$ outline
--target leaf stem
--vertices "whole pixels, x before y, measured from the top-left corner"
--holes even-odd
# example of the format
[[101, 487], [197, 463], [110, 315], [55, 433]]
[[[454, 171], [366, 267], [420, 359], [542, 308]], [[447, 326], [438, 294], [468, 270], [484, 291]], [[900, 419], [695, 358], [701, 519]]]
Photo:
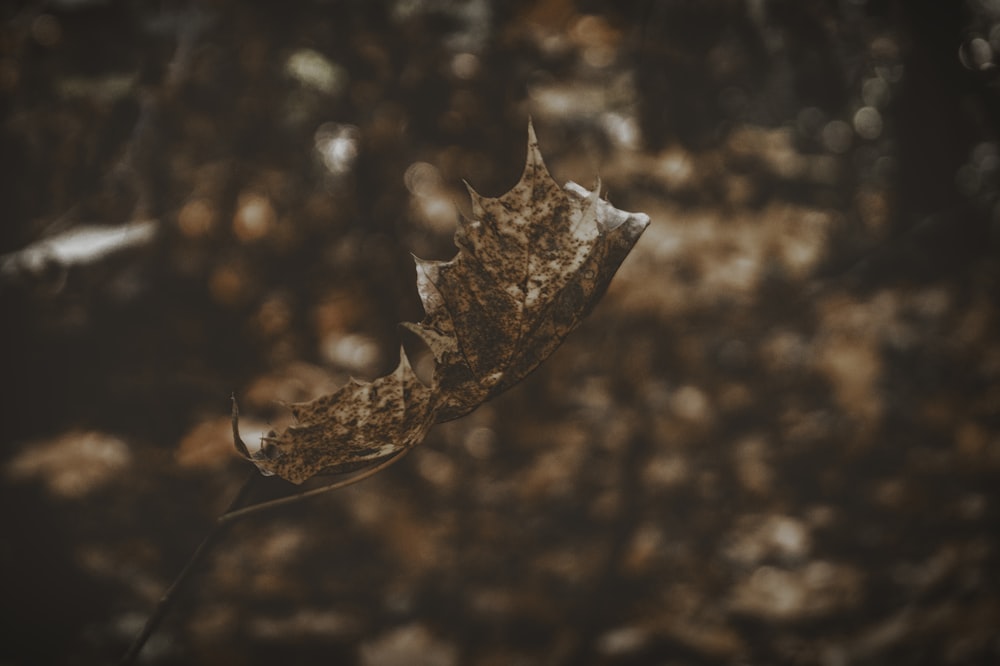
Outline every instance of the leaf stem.
[[355, 475], [330, 484], [285, 497], [255, 504], [226, 512], [217, 518], [217, 525], [225, 525], [253, 514], [298, 502], [321, 494], [352, 485], [372, 476], [396, 463], [407, 454], [411, 448], [405, 448], [378, 464], [364, 470]]

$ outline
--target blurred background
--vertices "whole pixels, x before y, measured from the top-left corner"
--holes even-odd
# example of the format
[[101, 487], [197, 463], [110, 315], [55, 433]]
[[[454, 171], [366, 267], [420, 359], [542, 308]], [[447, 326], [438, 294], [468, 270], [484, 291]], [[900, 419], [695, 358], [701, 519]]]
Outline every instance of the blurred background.
[[[411, 257], [449, 259], [458, 212], [469, 210], [462, 178], [490, 197], [508, 190], [521, 174], [529, 115], [553, 176], [591, 186], [598, 176], [615, 206], [648, 213], [653, 221], [594, 312], [549, 361], [519, 386], [463, 419], [439, 426], [408, 459], [357, 486], [241, 522], [220, 542], [141, 655], [148, 664], [824, 664], [1000, 664], [1000, 284], [1000, 4], [994, 0], [464, 0], [315, 0], [307, 2], [51, 0], [0, 7], [0, 295], [6, 340], [0, 485], [7, 525], [0, 547], [0, 664], [95, 664], [118, 657], [250, 471], [231, 449], [228, 397], [240, 395], [247, 440], [288, 416], [282, 405], [390, 372], [398, 359], [399, 323], [422, 318]], [[262, 498], [295, 490], [271, 478]]]

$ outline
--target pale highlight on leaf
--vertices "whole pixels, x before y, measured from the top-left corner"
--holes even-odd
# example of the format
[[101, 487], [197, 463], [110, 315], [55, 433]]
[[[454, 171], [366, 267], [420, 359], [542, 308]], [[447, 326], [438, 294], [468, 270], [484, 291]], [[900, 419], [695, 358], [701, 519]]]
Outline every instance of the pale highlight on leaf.
[[396, 372], [367, 384], [352, 382], [335, 393], [291, 406], [298, 423], [271, 437], [252, 459], [263, 472], [276, 474], [297, 483], [318, 473], [347, 470], [419, 444], [432, 424], [464, 416], [490, 398], [516, 384], [548, 357], [599, 300], [616, 271], [649, 223], [648, 215], [620, 211], [599, 197], [599, 187], [591, 192], [571, 182], [561, 189], [545, 168], [533, 128], [529, 125], [528, 156], [522, 177], [512, 189], [498, 198], [483, 197], [470, 188], [472, 219], [462, 218], [454, 239], [459, 253], [449, 262], [416, 260], [417, 288], [426, 313], [420, 324], [403, 323], [427, 344], [437, 362], [431, 387], [423, 386], [410, 367], [404, 352]]

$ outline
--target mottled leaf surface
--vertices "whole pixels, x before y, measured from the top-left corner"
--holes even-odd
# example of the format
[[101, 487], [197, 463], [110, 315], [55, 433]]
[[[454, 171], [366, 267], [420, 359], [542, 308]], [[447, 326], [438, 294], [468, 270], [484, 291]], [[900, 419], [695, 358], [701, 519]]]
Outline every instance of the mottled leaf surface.
[[455, 239], [459, 254], [447, 262], [416, 260], [418, 291], [427, 316], [418, 324], [403, 324], [428, 344], [436, 363], [432, 384], [426, 387], [414, 374], [403, 351], [396, 372], [369, 383], [352, 381], [335, 393], [290, 406], [298, 423], [268, 438], [253, 460], [263, 472], [276, 474], [297, 483], [319, 473], [349, 469], [419, 444], [432, 424], [460, 417], [524, 378], [550, 355], [600, 298], [614, 274], [650, 221], [645, 214], [624, 212], [572, 182], [560, 189], [545, 168], [533, 129], [529, 126], [528, 159], [521, 179], [510, 191], [497, 198], [482, 197], [469, 187], [473, 217], [461, 220]]

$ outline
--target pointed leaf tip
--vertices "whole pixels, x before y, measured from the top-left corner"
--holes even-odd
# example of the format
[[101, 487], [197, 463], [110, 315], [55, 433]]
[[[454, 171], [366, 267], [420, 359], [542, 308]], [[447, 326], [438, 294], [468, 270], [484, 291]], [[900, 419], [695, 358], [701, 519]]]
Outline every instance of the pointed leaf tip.
[[524, 182], [532, 167], [539, 167], [547, 177], [548, 173], [540, 149], [535, 130], [529, 119], [528, 130], [527, 152], [525, 169], [520, 182]]

